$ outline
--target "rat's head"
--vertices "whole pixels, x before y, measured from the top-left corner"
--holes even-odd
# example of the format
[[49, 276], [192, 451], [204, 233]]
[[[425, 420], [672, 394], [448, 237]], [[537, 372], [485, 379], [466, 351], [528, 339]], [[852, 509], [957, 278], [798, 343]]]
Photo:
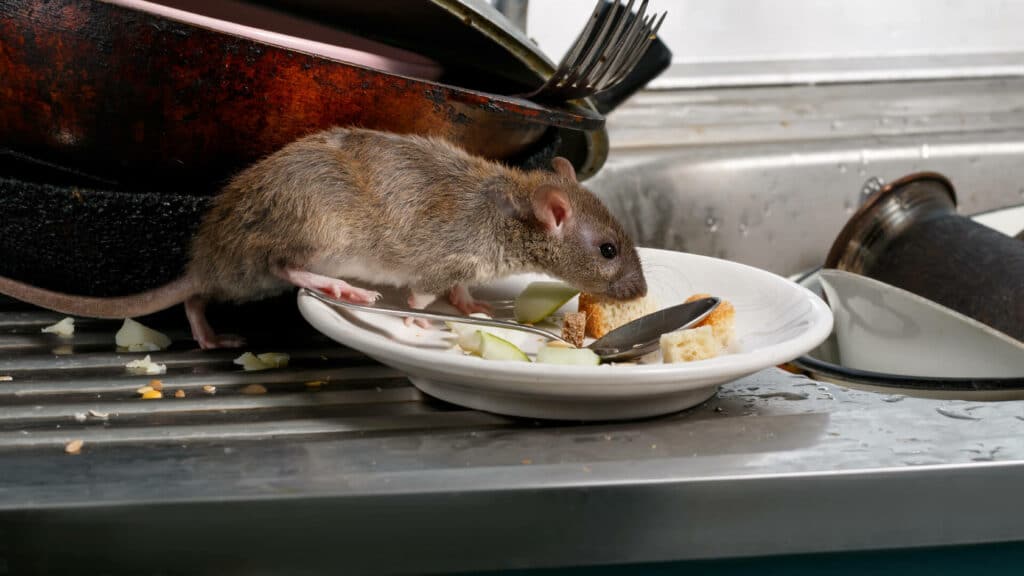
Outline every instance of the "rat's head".
[[552, 164], [558, 177], [540, 185], [531, 192], [532, 215], [542, 234], [546, 236], [546, 250], [541, 251], [539, 264], [550, 274], [560, 278], [582, 291], [622, 299], [629, 299], [646, 295], [647, 287], [641, 264], [632, 239], [599, 199], [577, 182], [574, 169], [567, 159], [556, 157]]

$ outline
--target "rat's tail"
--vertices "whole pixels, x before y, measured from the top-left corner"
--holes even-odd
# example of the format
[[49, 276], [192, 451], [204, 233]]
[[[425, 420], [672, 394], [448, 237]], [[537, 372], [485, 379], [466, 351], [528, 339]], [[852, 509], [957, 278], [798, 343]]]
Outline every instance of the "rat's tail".
[[185, 275], [162, 286], [143, 292], [125, 296], [107, 297], [93, 297], [67, 294], [41, 288], [0, 276], [0, 293], [31, 304], [73, 316], [120, 319], [141, 316], [164, 310], [182, 302], [196, 293], [196, 285], [191, 276]]

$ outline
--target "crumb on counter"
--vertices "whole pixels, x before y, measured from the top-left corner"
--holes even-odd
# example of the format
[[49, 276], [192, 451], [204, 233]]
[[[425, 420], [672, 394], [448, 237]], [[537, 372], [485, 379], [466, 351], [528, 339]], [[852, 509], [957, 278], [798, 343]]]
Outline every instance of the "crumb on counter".
[[202, 391], [206, 394], [210, 395], [214, 395], [216, 392], [216, 386], [210, 385], [205, 385], [202, 387]]
[[126, 364], [126, 368], [131, 372], [137, 374], [142, 374], [151, 375], [162, 374], [166, 372], [166, 365], [154, 363], [148, 354], [144, 358], [132, 361]]
[[179, 389], [175, 391], [174, 396], [176, 398], [185, 398], [186, 394], [184, 390], [183, 389]]
[[42, 328], [41, 332], [46, 333], [53, 333], [63, 337], [69, 337], [73, 335], [75, 330], [74, 324], [75, 320], [71, 317], [66, 317], [52, 325]]
[[254, 395], [258, 395], [267, 393], [267, 388], [260, 384], [250, 384], [241, 389], [242, 394]]
[[67, 454], [75, 455], [79, 455], [84, 445], [84, 441], [80, 439], [75, 439], [70, 441], [65, 445], [64, 449]]

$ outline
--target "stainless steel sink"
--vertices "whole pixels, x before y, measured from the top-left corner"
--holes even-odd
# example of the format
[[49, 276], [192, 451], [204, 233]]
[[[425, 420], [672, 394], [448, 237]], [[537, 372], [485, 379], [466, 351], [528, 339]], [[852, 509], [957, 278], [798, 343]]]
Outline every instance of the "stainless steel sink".
[[837, 233], [866, 194], [883, 181], [926, 169], [948, 176], [957, 188], [961, 212], [972, 213], [1024, 203], [1024, 79], [971, 80], [656, 92], [643, 94], [608, 118], [612, 151], [606, 169], [589, 183], [642, 245], [688, 251], [738, 261], [788, 275], [820, 264]]

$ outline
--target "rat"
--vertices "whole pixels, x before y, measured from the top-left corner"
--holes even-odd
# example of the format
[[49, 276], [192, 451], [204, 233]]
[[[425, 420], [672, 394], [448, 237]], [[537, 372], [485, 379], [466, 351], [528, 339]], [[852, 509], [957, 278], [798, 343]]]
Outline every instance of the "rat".
[[534, 272], [552, 275], [579, 290], [622, 300], [645, 296], [647, 287], [640, 260], [630, 237], [601, 201], [579, 183], [570, 161], [556, 156], [551, 170], [523, 170], [472, 155], [443, 138], [396, 134], [356, 128], [332, 128], [298, 139], [236, 174], [215, 196], [192, 241], [189, 259], [182, 277], [151, 290], [127, 296], [90, 297], [59, 293], [0, 276], [0, 293], [65, 314], [101, 318], [125, 318], [146, 315], [183, 303], [194, 339], [202, 349], [244, 346], [241, 337], [215, 333], [204, 314], [208, 301], [244, 302], [274, 296], [295, 286], [320, 291], [334, 298], [367, 305], [378, 299], [380, 293], [348, 283], [353, 282], [409, 288], [408, 306], [422, 310], [443, 293], [461, 313], [488, 312], [490, 307], [472, 297], [469, 287], [513, 274]]

